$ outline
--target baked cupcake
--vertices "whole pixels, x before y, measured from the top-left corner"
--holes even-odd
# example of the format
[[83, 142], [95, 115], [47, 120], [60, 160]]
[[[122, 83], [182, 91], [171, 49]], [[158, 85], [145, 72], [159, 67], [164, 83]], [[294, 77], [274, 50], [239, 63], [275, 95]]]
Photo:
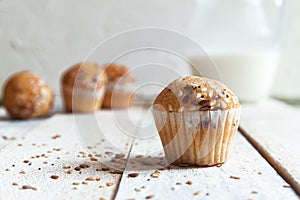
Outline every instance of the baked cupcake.
[[62, 91], [66, 110], [69, 112], [92, 112], [98, 110], [102, 105], [105, 92], [105, 86], [107, 82], [107, 77], [104, 71], [101, 67], [94, 63], [84, 62], [86, 63], [80, 63], [76, 64], [68, 69], [62, 76], [61, 82], [62, 86]]
[[153, 114], [156, 126], [158, 130], [164, 148], [166, 159], [171, 163], [179, 165], [212, 166], [224, 163], [227, 159], [233, 145], [239, 122], [240, 112], [240, 105], [237, 97], [228, 87], [217, 81], [195, 76], [189, 76], [175, 80], [172, 82], [157, 96], [153, 104]]
[[105, 108], [115, 108], [120, 109], [129, 107], [132, 105], [134, 97], [133, 91], [135, 80], [129, 72], [129, 70], [127, 67], [113, 63], [111, 63], [106, 67], [105, 71], [108, 77], [108, 83], [106, 89], [104, 101], [103, 106]]
[[3, 90], [3, 104], [8, 112], [12, 118], [21, 119], [27, 119], [36, 117], [40, 117], [48, 114], [51, 110], [53, 105], [53, 101], [54, 95], [52, 89], [36, 74], [32, 72], [28, 71], [23, 71], [18, 73], [17, 73], [10, 77], [5, 84]]

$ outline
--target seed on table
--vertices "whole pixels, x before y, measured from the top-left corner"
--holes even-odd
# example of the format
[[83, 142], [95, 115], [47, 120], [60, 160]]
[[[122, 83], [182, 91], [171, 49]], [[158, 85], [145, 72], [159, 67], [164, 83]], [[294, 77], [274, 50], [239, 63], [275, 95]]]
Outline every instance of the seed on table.
[[113, 183], [106, 183], [106, 186], [109, 187], [113, 185]]
[[74, 168], [76, 171], [80, 171], [82, 169], [80, 167], [76, 167]]
[[11, 184], [14, 186], [18, 186], [18, 183], [14, 182]]
[[231, 174], [230, 178], [233, 179], [239, 180], [241, 178], [237, 176], [232, 176]]
[[81, 184], [77, 182], [73, 182], [72, 185], [78, 185]]
[[51, 178], [54, 179], [58, 179], [60, 177], [57, 175], [52, 175]]
[[128, 174], [128, 176], [134, 178], [139, 176], [139, 173], [132, 173]]
[[23, 170], [18, 173], [22, 174], [26, 174], [27, 173]]
[[253, 191], [250, 193], [254, 194], [258, 194], [258, 192], [257, 191]]
[[148, 197], [147, 195], [145, 199], [151, 199], [155, 196], [153, 195], [148, 195]]
[[291, 186], [286, 184], [282, 186], [285, 188], [290, 188]]
[[102, 179], [98, 177], [94, 180], [99, 181]]
[[119, 159], [120, 158], [124, 158], [125, 156], [125, 154], [121, 153], [118, 154], [117, 155], [116, 153], [115, 158]]
[[67, 174], [72, 174], [73, 172], [73, 170], [69, 170], [68, 169]]
[[52, 139], [57, 139], [61, 137], [60, 135], [56, 135], [52, 136]]
[[23, 163], [29, 163], [29, 160], [24, 160]]
[[36, 188], [28, 185], [24, 185], [23, 184], [22, 189], [27, 189], [38, 190]]
[[88, 183], [84, 181], [83, 180], [82, 184], [87, 185]]
[[89, 177], [84, 180], [88, 181], [94, 181], [96, 179], [93, 177]]
[[201, 193], [202, 192], [198, 191], [193, 194], [196, 196], [197, 196], [201, 194]]
[[89, 168], [91, 166], [89, 164], [83, 163], [85, 164], [80, 164], [79, 167], [82, 168]]
[[191, 185], [192, 185], [192, 180], [191, 182], [190, 180], [186, 182], [186, 184]]
[[5, 171], [10, 171], [10, 169], [8, 168], [6, 168]]
[[90, 160], [93, 161], [98, 161], [97, 158], [91, 157]]
[[150, 175], [152, 176], [150, 177], [154, 178], [158, 178], [160, 174], [160, 172], [158, 171], [156, 171]]
[[182, 185], [182, 183], [181, 182], [177, 182], [176, 185]]

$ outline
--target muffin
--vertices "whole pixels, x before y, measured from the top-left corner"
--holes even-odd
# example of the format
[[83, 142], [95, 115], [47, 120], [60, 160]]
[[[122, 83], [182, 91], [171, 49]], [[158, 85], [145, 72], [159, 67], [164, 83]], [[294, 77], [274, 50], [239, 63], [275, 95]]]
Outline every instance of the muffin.
[[127, 67], [113, 63], [111, 63], [106, 67], [105, 71], [108, 77], [108, 82], [106, 90], [105, 95], [103, 106], [105, 108], [115, 108], [120, 109], [129, 107], [132, 105], [134, 97], [133, 90], [135, 80], [129, 72], [129, 70]]
[[237, 97], [228, 87], [217, 81], [195, 76], [188, 76], [176, 80], [172, 82], [158, 95], [154, 101], [152, 111], [157, 129], [158, 129], [162, 144], [164, 148], [166, 159], [171, 163], [179, 165], [212, 166], [224, 163], [227, 159], [232, 148], [239, 122], [240, 112], [240, 105]]
[[18, 73], [17, 73], [10, 77], [5, 84], [3, 90], [3, 104], [8, 112], [12, 118], [19, 119], [27, 119], [36, 117], [40, 117], [48, 114], [51, 110], [53, 105], [53, 101], [54, 95], [52, 89], [36, 74], [32, 72], [28, 71], [23, 71]]
[[94, 63], [84, 62], [86, 63], [78, 63], [66, 70], [62, 76], [61, 82], [62, 86], [62, 91], [66, 112], [92, 112], [98, 110], [102, 105], [105, 92], [105, 86], [107, 82], [107, 77], [104, 71], [101, 67]]

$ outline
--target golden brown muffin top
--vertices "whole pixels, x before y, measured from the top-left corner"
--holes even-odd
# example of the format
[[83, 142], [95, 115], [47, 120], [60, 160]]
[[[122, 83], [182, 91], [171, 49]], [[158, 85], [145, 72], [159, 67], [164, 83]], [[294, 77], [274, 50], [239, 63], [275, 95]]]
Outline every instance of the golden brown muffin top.
[[3, 103], [6, 108], [13, 118], [17, 118], [24, 119], [34, 117], [39, 114], [40, 109], [49, 109], [52, 107], [53, 99], [54, 94], [50, 87], [36, 74], [32, 72], [28, 71], [23, 71], [13, 75], [9, 78], [5, 84], [3, 91]]
[[236, 95], [226, 86], [218, 81], [196, 76], [189, 76], [177, 79], [172, 82], [158, 95], [154, 101], [154, 108], [171, 112], [194, 111], [222, 110], [227, 110], [233, 108], [237, 108], [240, 106], [239, 101]]
[[108, 81], [111, 82], [117, 82], [118, 80], [122, 78], [122, 82], [125, 82], [130, 83], [135, 81], [135, 80], [129, 72], [129, 70], [126, 66], [114, 63], [111, 63], [106, 66], [105, 71], [108, 77]]
[[79, 63], [72, 66], [68, 69], [66, 70], [62, 76], [62, 82], [63, 86], [74, 87], [74, 85], [81, 88], [94, 90], [95, 89], [99, 89], [107, 83], [107, 77], [102, 67], [98, 66], [97, 64], [88, 62], [83, 62], [85, 63]]

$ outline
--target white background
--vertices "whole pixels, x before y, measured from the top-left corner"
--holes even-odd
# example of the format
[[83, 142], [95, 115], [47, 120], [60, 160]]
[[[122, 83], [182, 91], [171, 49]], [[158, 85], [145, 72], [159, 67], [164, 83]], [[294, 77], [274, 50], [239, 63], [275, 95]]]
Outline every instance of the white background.
[[[61, 73], [71, 65], [84, 59], [93, 47], [113, 35], [134, 28], [146, 26], [152, 26], [173, 29], [193, 37], [194, 40], [198, 41], [202, 40], [190, 31], [195, 29], [190, 27], [193, 22], [195, 14], [196, 0], [175, 1], [173, 0], [153, 0], [149, 1], [135, 0], [62, 0], [0, 0], [0, 83], [1, 87], [6, 78], [13, 73], [25, 69], [29, 69], [37, 72], [45, 78], [53, 88], [58, 95], [59, 93], [59, 81]], [[283, 37], [283, 45], [281, 57], [280, 72], [274, 85], [273, 93], [275, 94], [293, 98], [300, 98], [300, 87], [297, 87], [300, 83], [298, 76], [300, 73], [300, 57], [298, 52], [300, 52], [300, 28], [298, 21], [300, 13], [300, 0], [288, 0], [286, 4], [285, 12], [287, 17]], [[187, 66], [173, 66], [180, 71], [187, 71]], [[99, 58], [99, 62], [104, 63], [108, 61]], [[238, 9], [233, 4], [231, 9]]]

